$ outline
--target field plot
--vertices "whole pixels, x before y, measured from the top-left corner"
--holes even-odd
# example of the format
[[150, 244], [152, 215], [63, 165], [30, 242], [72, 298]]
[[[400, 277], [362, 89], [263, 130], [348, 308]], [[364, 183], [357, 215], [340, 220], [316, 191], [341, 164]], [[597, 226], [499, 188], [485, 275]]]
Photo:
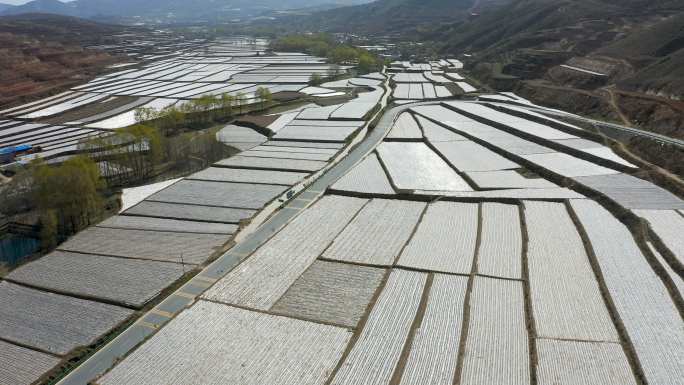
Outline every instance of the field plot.
[[431, 84], [427, 83], [423, 83], [422, 85], [424, 97], [426, 99], [433, 99], [437, 98], [437, 97], [434, 86]]
[[312, 126], [321, 128], [328, 127], [349, 127], [358, 128], [364, 125], [365, 122], [361, 120], [308, 120], [294, 119], [288, 126]]
[[344, 142], [346, 138], [350, 136], [358, 128], [354, 127], [343, 127], [339, 126], [331, 127], [301, 126], [289, 125], [276, 133], [273, 140], [296, 141], [309, 141], [332, 142]]
[[325, 154], [330, 157], [337, 154], [338, 150], [330, 148], [308, 148], [304, 147], [282, 146], [277, 146], [275, 145], [269, 146], [264, 145], [251, 149], [252, 152], [264, 151], [265, 152], [274, 152], [278, 153], [283, 152], [302, 153], [319, 154]]
[[434, 152], [426, 145], [422, 143], [382, 142], [377, 148], [380, 157], [387, 169], [394, 186], [400, 190], [427, 190], [442, 191], [446, 190], [459, 191], [473, 191], [466, 182]]
[[430, 205], [424, 215], [413, 237], [402, 253], [397, 263], [398, 265], [420, 269], [451, 273], [470, 274], [472, 268], [478, 229], [478, 205], [474, 203], [437, 202]]
[[260, 145], [269, 139], [265, 136], [260, 134], [249, 128], [233, 125], [229, 125], [216, 133], [216, 138], [221, 142], [244, 151]]
[[391, 266], [413, 231], [425, 207], [425, 203], [419, 202], [373, 199], [356, 217], [333, 242], [327, 250], [323, 253], [323, 257], [342, 261]]
[[320, 170], [328, 164], [325, 162], [304, 160], [290, 159], [260, 158], [235, 156], [230, 158], [222, 160], [215, 164], [219, 166], [248, 169], [254, 169], [275, 170], [297, 172], [312, 172]]
[[330, 105], [332, 106], [320, 107], [314, 107], [308, 108], [299, 113], [296, 118], [306, 120], [327, 120], [332, 113], [340, 107], [340, 105]]
[[542, 189], [553, 188], [557, 188], [558, 186], [542, 178], [537, 178], [529, 179], [524, 177], [516, 171], [510, 170], [501, 170], [502, 171], [466, 172], [466, 173], [480, 189], [515, 189], [519, 188], [524, 189], [533, 189], [537, 188]]
[[238, 209], [192, 205], [188, 205], [157, 202], [149, 202], [145, 201], [138, 204], [122, 213], [124, 215], [131, 215], [188, 220], [193, 220], [210, 222], [238, 224], [240, 220], [250, 218], [256, 213], [256, 210]]
[[263, 245], [247, 259], [236, 267], [203, 295], [207, 299], [265, 310], [270, 309], [287, 290], [308, 268], [368, 200], [335, 196], [327, 196], [295, 218], [292, 222]]
[[463, 318], [463, 310], [468, 278], [450, 275], [436, 274], [430, 289], [425, 315], [420, 326], [415, 335], [400, 384], [451, 384], [455, 375]]
[[538, 361], [537, 368], [538, 384], [596, 384], [617, 385], [636, 384], [634, 376], [621, 345], [614, 343], [581, 342], [577, 341], [564, 341], [549, 339], [535, 339]]
[[38, 111], [17, 117], [23, 119], [37, 119], [51, 116], [68, 111], [69, 110], [97, 102], [109, 97], [109, 95], [91, 94], [85, 94], [85, 95], [63, 103], [40, 109]]
[[395, 122], [386, 138], [391, 139], [422, 139], [423, 135], [421, 130], [416, 121], [411, 114], [405, 112], [400, 114], [398, 119]]
[[336, 365], [352, 335], [347, 329], [250, 311], [216, 303], [201, 301], [179, 315], [98, 382], [102, 385], [146, 384], [150, 383], [179, 384], [323, 384]]
[[530, 384], [528, 336], [525, 319], [523, 288], [522, 282], [475, 276], [470, 301], [470, 319], [465, 348], [465, 354], [460, 382], [462, 384]]
[[618, 174], [619, 172], [575, 157], [564, 153], [548, 153], [544, 154], [540, 154], [522, 155], [523, 158], [544, 168], [565, 177], [576, 177], [601, 175]]
[[595, 156], [632, 168], [637, 169], [638, 167], [631, 163], [623, 159], [618, 156], [609, 148], [605, 147], [599, 148], [593, 148], [583, 149], [582, 151]]
[[356, 327], [367, 308], [386, 271], [382, 269], [322, 261], [316, 261], [311, 266], [290, 288], [276, 304], [270, 309], [274, 312], [313, 320], [351, 327]]
[[478, 90], [467, 83], [462, 81], [459, 81], [454, 83], [466, 93], [474, 92]]
[[276, 132], [283, 128], [295, 119], [299, 112], [292, 112], [288, 113], [285, 113], [281, 115], [272, 123], [267, 128], [273, 132]]
[[56, 251], [41, 259], [25, 265], [12, 272], [7, 278], [18, 282], [59, 292], [70, 293], [97, 299], [105, 299], [140, 306], [183, 275], [183, 265], [173, 263], [102, 256]]
[[327, 162], [331, 156], [326, 154], [307, 153], [289, 152], [261, 151], [253, 151], [250, 150], [240, 153], [240, 156], [260, 158], [267, 158], [290, 159], [311, 160], [318, 161], [322, 161]]
[[133, 312], [130, 310], [111, 305], [35, 290], [6, 282], [0, 282], [0, 338], [35, 347], [39, 349], [62, 355], [67, 353], [75, 347], [88, 344], [96, 338], [122, 321]]
[[660, 210], [677, 209], [684, 209], [684, 201], [665, 190], [649, 182], [626, 174], [618, 173], [619, 174], [581, 177], [574, 178], [580, 183], [606, 195], [628, 209]]
[[214, 251], [213, 246], [221, 246], [231, 237], [227, 235], [199, 234], [191, 233], [175, 233], [165, 232], [91, 227], [74, 236], [58, 248], [62, 250], [125, 257], [175, 262], [183, 262], [187, 264], [198, 264], [207, 259]]
[[186, 179], [226, 182], [254, 183], [275, 185], [292, 186], [306, 177], [308, 173], [259, 170], [233, 169], [220, 167], [211, 167], [191, 175]]
[[428, 197], [445, 196], [465, 198], [496, 198], [519, 199], [537, 199], [546, 200], [551, 199], [555, 200], [562, 199], [586, 199], [586, 197], [567, 188], [554, 188], [552, 189], [512, 189], [498, 190], [476, 191], [440, 191], [418, 190], [413, 191], [415, 195]]
[[653, 230], [679, 261], [684, 264], [684, 217], [680, 215], [674, 210], [634, 210], [635, 214], [647, 220]]
[[651, 242], [646, 242], [650, 250], [655, 256], [656, 258], [666, 271], [667, 275], [671, 278], [675, 285], [681, 296], [684, 297], [684, 279], [672, 269], [672, 268], [665, 260], [659, 252], [654, 247]]
[[237, 208], [258, 209], [285, 190], [282, 185], [249, 184], [243, 183], [219, 182], [192, 180], [182, 180], [177, 183], [149, 197], [147, 200], [171, 203], [194, 204]]
[[344, 104], [330, 115], [330, 119], [351, 119], [358, 120], [362, 119], [377, 105], [377, 101], [355, 101], [353, 100]]
[[394, 269], [391, 274], [383, 290], [373, 308], [359, 338], [331, 383], [332, 385], [362, 383], [368, 385], [389, 383], [401, 354], [412, 323], [417, 312], [427, 277], [426, 273], [413, 272], [399, 269]]
[[59, 363], [60, 359], [50, 355], [15, 345], [0, 340], [0, 384], [7, 385], [22, 385], [34, 383], [39, 377]]
[[409, 85], [409, 98], [412, 99], [419, 100], [424, 98], [423, 89], [422, 85], [419, 83], [412, 83], [410, 84]]
[[438, 142], [434, 143], [435, 148], [447, 159], [449, 163], [459, 170], [464, 172], [471, 171], [492, 171], [519, 168], [519, 165], [507, 159], [476, 143], [469, 141], [460, 141], [458, 142]]
[[577, 139], [578, 137], [564, 132], [551, 127], [528, 120], [523, 120], [525, 121], [506, 123], [506, 125], [515, 129], [540, 138], [550, 140], [573, 139]]
[[127, 229], [148, 230], [206, 234], [232, 234], [239, 228], [235, 225], [229, 224], [212, 223], [172, 219], [154, 218], [134, 216], [114, 216], [98, 224], [97, 227]]
[[426, 106], [411, 107], [411, 110], [425, 117], [447, 124], [446, 122], [452, 123], [463, 122], [472, 122], [473, 120], [450, 109], [444, 107], [440, 105], [430, 105]]
[[371, 153], [365, 159], [355, 166], [338, 180], [330, 187], [332, 190], [358, 192], [373, 194], [386, 194], [391, 195], [395, 193], [375, 153]]
[[421, 116], [417, 116], [416, 118], [423, 130], [425, 138], [432, 143], [441, 142], [463, 141], [467, 141], [468, 139], [451, 131], [448, 129], [430, 121]]
[[525, 217], [529, 235], [528, 252], [528, 264], [532, 307], [538, 336], [547, 338], [574, 339], [589, 341], [605, 341], [620, 342], [617, 333], [606, 308], [582, 241], [564, 205], [560, 203], [525, 201]]
[[482, 228], [481, 241], [478, 254], [477, 273], [490, 276], [517, 279], [522, 278], [522, 238], [518, 206], [514, 205], [495, 203], [482, 203]]
[[409, 84], [405, 84], [401, 83], [403, 84], [397, 84], [396, 88], [394, 89], [393, 94], [394, 98], [399, 99], [409, 99], [410, 86]]

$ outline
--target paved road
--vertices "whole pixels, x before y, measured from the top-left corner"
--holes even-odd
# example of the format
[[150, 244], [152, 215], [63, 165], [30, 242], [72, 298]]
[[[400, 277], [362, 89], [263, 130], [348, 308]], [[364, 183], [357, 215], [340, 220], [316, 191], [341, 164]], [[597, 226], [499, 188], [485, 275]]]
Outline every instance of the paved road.
[[380, 122], [369, 136], [361, 143], [357, 149], [344, 158], [317, 181], [307, 187], [305, 191], [243, 241], [239, 243], [153, 309], [142, 317], [122, 333], [59, 381], [59, 385], [85, 385], [100, 373], [108, 368], [172, 317], [194, 302], [195, 298], [200, 295], [241, 260], [248, 255], [285, 225], [323, 193], [329, 186], [370, 152], [384, 137], [397, 115], [407, 107], [425, 104], [434, 104], [439, 102], [420, 102], [395, 107], [386, 112]]
[[536, 112], [561, 117], [566, 117], [598, 125], [628, 132], [635, 133], [635, 134], [649, 137], [682, 147], [684, 147], [684, 141], [679, 140], [668, 137], [650, 132], [633, 128], [586, 118], [574, 114], [559, 112], [561, 111], [554, 111], [525, 106], [516, 104], [517, 107], [521, 107]]

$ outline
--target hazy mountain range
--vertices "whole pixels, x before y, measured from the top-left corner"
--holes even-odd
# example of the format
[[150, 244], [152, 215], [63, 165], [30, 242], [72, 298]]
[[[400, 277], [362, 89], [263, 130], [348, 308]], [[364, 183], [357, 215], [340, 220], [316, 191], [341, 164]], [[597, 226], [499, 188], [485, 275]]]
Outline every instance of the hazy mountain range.
[[[151, 17], [175, 17], [183, 19], [224, 16], [228, 17], [255, 16], [267, 11], [299, 9], [339, 2], [338, 0], [282, 0], [278, 1], [268, 0], [150, 0], [142, 2], [137, 0], [77, 0], [67, 3], [56, 0], [35, 0], [21, 6], [13, 6], [6, 4], [0, 4], [0, 15], [10, 15], [33, 12], [47, 13], [88, 18], [98, 15], [132, 16]], [[371, 2], [368, 0], [344, 0], [344, 4], [359, 4]]]

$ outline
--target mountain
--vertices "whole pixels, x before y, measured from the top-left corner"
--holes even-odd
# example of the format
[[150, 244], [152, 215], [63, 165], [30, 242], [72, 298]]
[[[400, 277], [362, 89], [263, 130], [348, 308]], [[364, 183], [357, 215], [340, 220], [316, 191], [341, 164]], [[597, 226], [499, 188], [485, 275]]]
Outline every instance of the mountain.
[[499, 91], [512, 91], [537, 103], [573, 112], [581, 112], [629, 125], [637, 124], [663, 134], [684, 139], [684, 21], [684, 2], [668, 0], [517, 0], [498, 9], [442, 26], [433, 33], [435, 39], [443, 42], [442, 54], [457, 54], [465, 63], [465, 69], [470, 76]]
[[318, 13], [303, 21], [305, 25], [321, 27], [329, 31], [359, 33], [363, 32], [380, 33], [404, 32], [412, 29], [421, 28], [433, 29], [443, 23], [461, 21], [474, 14], [497, 8], [510, 2], [512, 0], [379, 0], [369, 4], [343, 8], [325, 12]]
[[0, 3], [0, 12], [4, 11], [5, 10], [16, 6], [9, 4]]
[[[97, 15], [134, 16], [157, 18], [171, 18], [181, 20], [212, 19], [218, 17], [233, 17], [256, 16], [268, 11], [298, 9], [318, 6], [335, 2], [339, 0], [282, 0], [277, 2], [270, 0], [150, 0], [143, 2], [136, 0], [78, 0], [68, 3], [63, 3], [57, 0], [34, 0], [24, 5], [14, 7], [0, 11], [0, 15], [7, 15], [31, 12], [37, 12], [50, 13], [87, 18]], [[369, 2], [371, 0], [346, 0], [347, 3], [357, 4]]]
[[73, 3], [66, 3], [56, 0], [34, 0], [23, 5], [13, 6], [2, 11], [0, 15], [11, 15], [29, 13], [37, 12], [70, 16], [76, 16], [80, 13], [76, 9]]

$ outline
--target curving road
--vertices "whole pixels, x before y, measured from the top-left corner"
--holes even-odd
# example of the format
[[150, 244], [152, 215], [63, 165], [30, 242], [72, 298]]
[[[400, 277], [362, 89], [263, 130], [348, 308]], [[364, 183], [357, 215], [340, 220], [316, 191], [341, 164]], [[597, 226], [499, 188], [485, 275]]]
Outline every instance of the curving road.
[[653, 138], [665, 142], [679, 146], [684, 148], [684, 141], [675, 139], [665, 136], [646, 131], [624, 126], [586, 118], [570, 113], [564, 113], [559, 111], [543, 109], [522, 105], [516, 104], [516, 106], [540, 113], [561, 117], [565, 117], [598, 125], [632, 133]]
[[323, 194], [328, 187], [372, 151], [385, 136], [399, 113], [411, 106], [440, 103], [438, 101], [405, 104], [388, 110], [375, 128], [355, 150], [346, 156], [315, 182], [309, 185], [301, 194], [244, 240], [227, 252], [179, 289], [86, 360], [59, 381], [59, 385], [85, 385], [99, 374], [113, 365], [119, 358], [124, 356], [158, 328], [189, 305], [215, 282], [229, 271], [242, 259], [247, 256], [295, 217], [300, 212]]

